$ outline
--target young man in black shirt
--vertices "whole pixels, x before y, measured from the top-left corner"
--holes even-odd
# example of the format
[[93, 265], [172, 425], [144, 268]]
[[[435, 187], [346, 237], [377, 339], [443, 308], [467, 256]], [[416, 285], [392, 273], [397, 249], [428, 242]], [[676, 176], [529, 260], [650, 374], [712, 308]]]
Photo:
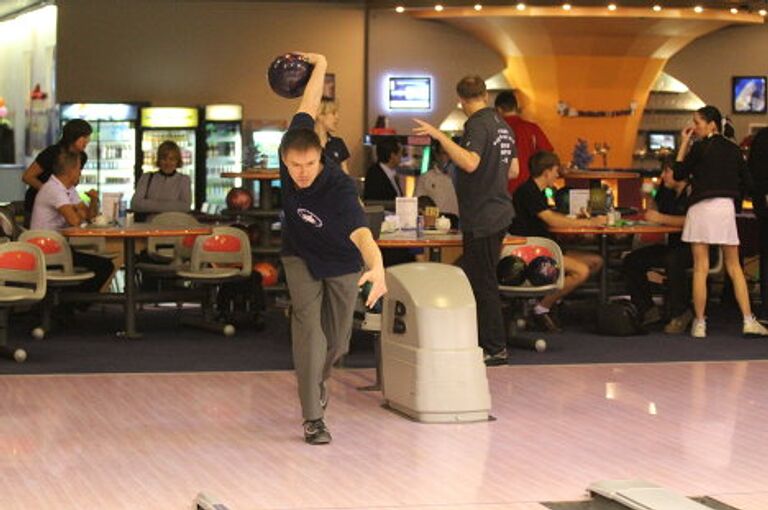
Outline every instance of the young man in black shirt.
[[518, 169], [514, 139], [509, 128], [488, 105], [488, 96], [484, 81], [478, 76], [467, 76], [457, 84], [457, 92], [462, 109], [468, 117], [460, 144], [454, 142], [438, 129], [418, 119], [414, 132], [421, 135], [429, 135], [440, 143], [459, 170], [456, 179], [456, 191], [459, 204], [460, 226], [463, 236], [463, 268], [471, 285], [476, 302], [479, 343], [484, 350], [486, 365], [505, 364], [507, 360], [506, 339], [496, 273], [502, 241], [514, 213], [506, 182], [517, 175]]
[[[513, 198], [516, 216], [510, 228], [510, 233], [530, 237], [536, 236], [552, 238], [548, 227], [578, 227], [606, 225], [606, 216], [597, 216], [590, 218], [573, 218], [552, 210], [547, 205], [544, 189], [554, 185], [560, 175], [560, 160], [553, 152], [539, 151], [529, 159], [530, 178], [515, 191]], [[540, 328], [558, 333], [561, 329], [550, 313], [552, 306], [585, 282], [593, 274], [601, 269], [603, 262], [603, 258], [594, 253], [570, 250], [564, 256], [565, 281], [563, 289], [557, 292], [543, 297], [533, 310], [533, 320]]]
[[[327, 400], [326, 384], [333, 363], [347, 351], [351, 334], [354, 308], [359, 286], [367, 282], [372, 284], [366, 304], [370, 308], [386, 291], [384, 271], [381, 254], [373, 238], [353, 182], [332, 159], [323, 157], [319, 138], [313, 127], [319, 110], [327, 64], [325, 56], [307, 53], [302, 55], [314, 68], [298, 109], [280, 145], [280, 171], [283, 211], [283, 250], [281, 257], [291, 298], [292, 312], [291, 323], [293, 355], [304, 422], [304, 440], [311, 444], [328, 444], [332, 439], [323, 419]], [[368, 270], [361, 274], [364, 262]]]
[[[661, 310], [653, 304], [651, 284], [647, 274], [651, 268], [664, 267], [666, 276], [667, 302], [671, 319], [664, 329], [668, 333], [684, 333], [694, 317], [690, 305], [690, 290], [686, 270], [692, 266], [692, 258], [690, 244], [682, 242], [680, 234], [670, 234], [666, 244], [657, 244], [641, 247], [626, 255], [623, 261], [624, 273], [628, 291], [646, 326], [662, 320]], [[686, 180], [676, 180], [674, 174], [674, 158], [667, 158], [662, 163], [662, 184], [644, 217], [648, 221], [664, 225], [683, 226], [689, 203], [690, 186]]]

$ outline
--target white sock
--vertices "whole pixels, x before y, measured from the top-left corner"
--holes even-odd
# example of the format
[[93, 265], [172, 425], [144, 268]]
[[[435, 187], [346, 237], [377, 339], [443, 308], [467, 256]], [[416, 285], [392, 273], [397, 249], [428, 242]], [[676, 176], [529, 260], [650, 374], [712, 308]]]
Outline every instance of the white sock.
[[547, 313], [551, 310], [550, 309], [545, 307], [540, 304], [536, 304], [533, 311], [535, 315], [539, 315]]
[[744, 324], [746, 324], [754, 322], [757, 320], [755, 316], [752, 314], [748, 316], [744, 316], [743, 320]]

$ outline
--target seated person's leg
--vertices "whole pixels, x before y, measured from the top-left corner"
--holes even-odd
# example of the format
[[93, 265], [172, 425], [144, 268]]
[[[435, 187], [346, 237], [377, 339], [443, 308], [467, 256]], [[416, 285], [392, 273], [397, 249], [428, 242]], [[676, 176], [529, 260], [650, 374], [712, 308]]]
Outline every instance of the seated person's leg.
[[533, 317], [536, 324], [544, 329], [551, 331], [559, 331], [560, 327], [555, 322], [549, 313], [552, 306], [586, 281], [590, 274], [590, 266], [577, 257], [573, 257], [569, 255], [564, 255], [563, 260], [565, 273], [564, 278], [564, 286], [561, 290], [543, 297], [535, 307]]
[[95, 277], [82, 283], [76, 287], [76, 291], [89, 292], [99, 292], [109, 279], [114, 271], [114, 265], [111, 259], [95, 255], [72, 250], [74, 267], [81, 267], [89, 270], [95, 272]]
[[[665, 245], [657, 244], [639, 248], [626, 255], [623, 261], [623, 271], [627, 289], [635, 306], [642, 317], [653, 308], [652, 291], [647, 273], [652, 268], [665, 267], [666, 255], [670, 249]], [[660, 315], [655, 321], [661, 320]]]
[[604, 263], [603, 259], [599, 254], [592, 252], [576, 250], [567, 250], [567, 256], [573, 259], [576, 259], [588, 266], [589, 270], [589, 275], [595, 274], [600, 271]]
[[671, 319], [665, 328], [665, 332], [672, 333], [681, 333], [686, 331], [693, 317], [691, 306], [690, 281], [687, 271], [693, 265], [690, 245], [682, 243], [669, 249], [664, 259], [664, 265], [667, 277], [667, 301]]

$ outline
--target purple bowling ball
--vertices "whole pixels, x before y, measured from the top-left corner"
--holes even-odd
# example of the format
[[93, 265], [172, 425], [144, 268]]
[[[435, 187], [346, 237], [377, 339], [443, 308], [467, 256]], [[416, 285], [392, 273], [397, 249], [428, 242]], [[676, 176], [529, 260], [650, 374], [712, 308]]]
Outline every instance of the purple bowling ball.
[[296, 98], [302, 95], [311, 75], [314, 66], [309, 63], [300, 56], [295, 54], [286, 54], [278, 57], [272, 62], [268, 69], [268, 81], [270, 86], [274, 92], [282, 97], [289, 98]]
[[538, 256], [529, 263], [526, 271], [529, 282], [534, 286], [541, 286], [550, 285], [556, 283], [558, 279], [560, 270], [555, 259], [547, 256]]

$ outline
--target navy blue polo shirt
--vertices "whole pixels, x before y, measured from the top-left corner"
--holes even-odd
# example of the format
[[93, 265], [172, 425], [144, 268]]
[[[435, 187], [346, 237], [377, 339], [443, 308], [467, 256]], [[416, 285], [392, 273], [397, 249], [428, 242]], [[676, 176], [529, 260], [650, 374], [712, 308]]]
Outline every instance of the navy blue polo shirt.
[[[360, 271], [363, 265], [360, 252], [348, 236], [359, 227], [367, 227], [367, 220], [352, 179], [341, 170], [338, 163], [327, 157], [322, 157], [322, 169], [310, 187], [302, 189], [296, 187], [281, 158], [280, 171], [283, 209], [284, 215], [282, 233], [283, 245], [282, 254], [302, 257], [314, 278], [320, 279], [339, 276]], [[314, 119], [306, 113], [298, 113], [293, 118], [289, 129], [314, 129]]]

